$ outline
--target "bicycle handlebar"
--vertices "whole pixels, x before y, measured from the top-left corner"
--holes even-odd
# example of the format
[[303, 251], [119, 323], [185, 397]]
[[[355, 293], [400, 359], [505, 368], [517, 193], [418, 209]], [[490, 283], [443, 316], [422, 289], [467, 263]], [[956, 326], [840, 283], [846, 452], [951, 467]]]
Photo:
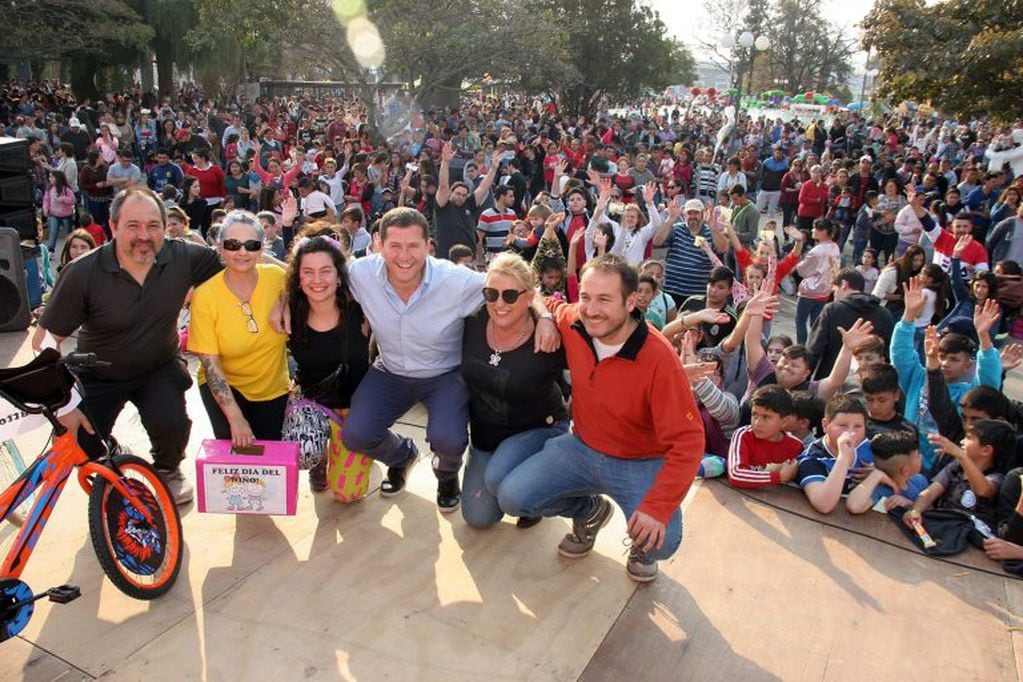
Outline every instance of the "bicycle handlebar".
[[73, 352], [66, 355], [61, 361], [67, 367], [74, 369], [101, 368], [110, 367], [112, 363], [98, 359], [95, 353], [81, 353]]

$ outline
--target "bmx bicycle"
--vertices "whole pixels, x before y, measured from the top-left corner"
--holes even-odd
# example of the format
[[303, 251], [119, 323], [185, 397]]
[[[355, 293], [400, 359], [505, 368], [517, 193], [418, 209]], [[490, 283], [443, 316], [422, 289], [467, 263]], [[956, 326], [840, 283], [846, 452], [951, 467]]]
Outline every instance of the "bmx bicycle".
[[[0, 397], [26, 413], [44, 415], [52, 427], [53, 441], [0, 495], [0, 513], [5, 524], [14, 521], [21, 527], [0, 566], [0, 643], [24, 630], [34, 612], [34, 602], [44, 598], [61, 604], [75, 600], [81, 593], [79, 588], [67, 583], [36, 595], [20, 577], [73, 470], [77, 470], [77, 481], [89, 497], [88, 522], [92, 544], [102, 570], [118, 589], [134, 599], [149, 600], [165, 594], [177, 580], [182, 558], [182, 529], [177, 507], [164, 482], [147, 461], [121, 451], [112, 438], [104, 438], [105, 454], [93, 460], [80, 448], [74, 435], [58, 421], [56, 412], [70, 401], [76, 381], [71, 369], [109, 366], [90, 353], [71, 353], [63, 358], [57, 350], [47, 349], [25, 366], [0, 369]], [[14, 511], [34, 493], [38, 493], [22, 519]]]

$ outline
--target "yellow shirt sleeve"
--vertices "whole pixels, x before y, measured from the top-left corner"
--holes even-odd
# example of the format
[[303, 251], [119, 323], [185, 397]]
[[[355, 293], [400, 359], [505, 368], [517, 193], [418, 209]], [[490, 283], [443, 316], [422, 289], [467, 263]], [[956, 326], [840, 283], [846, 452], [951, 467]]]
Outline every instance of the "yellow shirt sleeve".
[[223, 274], [219, 273], [195, 289], [191, 302], [188, 332], [188, 350], [194, 354], [215, 355], [220, 355], [220, 346], [217, 333], [219, 310], [223, 297], [218, 295], [218, 289], [227, 289], [223, 284]]

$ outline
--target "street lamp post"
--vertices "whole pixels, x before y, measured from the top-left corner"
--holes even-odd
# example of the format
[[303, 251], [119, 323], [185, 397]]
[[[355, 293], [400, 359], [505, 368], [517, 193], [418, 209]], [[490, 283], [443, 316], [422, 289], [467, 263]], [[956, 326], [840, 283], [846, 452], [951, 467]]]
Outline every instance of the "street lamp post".
[[[756, 53], [759, 51], [766, 51], [770, 46], [770, 40], [766, 35], [754, 36], [752, 32], [748, 31], [744, 31], [738, 37], [736, 42], [741, 48], [750, 52], [749, 57], [750, 89], [752, 91], [753, 83], [753, 73]], [[737, 113], [741, 110], [741, 103], [744, 74], [742, 68], [742, 61], [740, 58], [740, 71], [738, 80], [737, 95], [737, 100], [738, 104]]]

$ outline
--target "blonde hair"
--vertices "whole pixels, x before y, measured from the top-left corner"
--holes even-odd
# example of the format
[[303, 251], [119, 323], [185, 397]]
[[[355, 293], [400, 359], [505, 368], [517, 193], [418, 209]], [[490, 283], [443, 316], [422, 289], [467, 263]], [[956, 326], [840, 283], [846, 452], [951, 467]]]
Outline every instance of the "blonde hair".
[[491, 260], [487, 270], [487, 279], [493, 274], [503, 275], [517, 280], [524, 289], [531, 290], [536, 288], [537, 284], [535, 272], [526, 261], [517, 254], [510, 252], [501, 252]]
[[637, 204], [627, 204], [623, 210], [623, 218], [625, 213], [631, 211], [635, 212], [637, 216], [636, 223], [633, 230], [637, 230], [645, 226], [647, 221], [645, 216]]
[[534, 204], [527, 213], [527, 218], [537, 217], [546, 220], [552, 213], [550, 208], [541, 204]]

